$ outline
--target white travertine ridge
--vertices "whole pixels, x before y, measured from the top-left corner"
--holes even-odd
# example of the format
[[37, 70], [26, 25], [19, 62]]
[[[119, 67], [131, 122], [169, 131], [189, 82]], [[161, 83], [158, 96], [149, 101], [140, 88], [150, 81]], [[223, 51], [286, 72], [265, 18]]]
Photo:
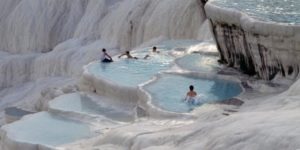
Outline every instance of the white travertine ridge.
[[[207, 2], [205, 14], [202, 2], [207, 0], [0, 0], [0, 150], [162, 150], [284, 150], [300, 150], [300, 81], [294, 81], [298, 78], [300, 57], [298, 53], [299, 47], [300, 33], [299, 26], [258, 21], [233, 9], [225, 9]], [[161, 43], [174, 39], [211, 40], [210, 27], [212, 27], [222, 61], [226, 61], [230, 66], [238, 68], [250, 74], [256, 74], [265, 79], [273, 79], [272, 82], [255, 79], [217, 63], [216, 43], [200, 44], [184, 47], [186, 41], [177, 43], [168, 54], [180, 57], [189, 54], [214, 56], [196, 67], [204, 66], [210, 68], [205, 71], [197, 70], [187, 63], [183, 65], [174, 64], [169, 70], [180, 70], [177, 73], [193, 76], [198, 76], [215, 79], [219, 78], [239, 82], [245, 87], [244, 92], [232, 100], [241, 99], [243, 105], [226, 105], [222, 103], [211, 103], [202, 105], [186, 113], [177, 113], [168, 111], [153, 104], [152, 97], [141, 85], [130, 87], [121, 86], [98, 74], [94, 74], [87, 69], [92, 63], [98, 63], [102, 48], [106, 48], [109, 55], [117, 55], [126, 50], [134, 49], [138, 51], [149, 50], [155, 45], [159, 45], [159, 50], [168, 49], [169, 43], [161, 47]], [[4, 110], [9, 107], [36, 112], [10, 124], [6, 124]], [[153, 80], [163, 77], [163, 73], [159, 73]], [[164, 89], [169, 87], [162, 87], [160, 92], [165, 93]], [[190, 68], [184, 68], [188, 64]]]
[[300, 26], [296, 24], [292, 25], [283, 23], [270, 22], [258, 20], [251, 17], [245, 13], [236, 9], [228, 7], [223, 7], [211, 1], [206, 4], [205, 8], [207, 16], [211, 21], [213, 30], [221, 55], [221, 61], [222, 61], [251, 75], [257, 74], [260, 78], [271, 80], [278, 74], [293, 79], [297, 78], [299, 73], [299, 65], [300, 55], [298, 54], [300, 49], [299, 43], [300, 31]]
[[6, 51], [13, 53], [40, 52], [46, 52], [50, 51], [58, 44], [71, 38], [84, 38], [91, 39], [100, 38], [113, 45], [126, 49], [131, 48], [156, 37], [163, 36], [170, 38], [179, 38], [183, 39], [190, 38], [197, 38], [199, 27], [204, 19], [204, 16], [201, 16], [201, 3], [195, 0], [191, 0], [184, 2], [178, 0], [150, 1], [152, 0], [142, 1], [136, 0], [132, 1], [126, 0], [71, 0], [28, 0], [17, 0], [7, 1], [1, 0], [0, 4], [2, 8], [0, 14], [1, 35], [4, 35], [0, 40], [0, 49]]
[[[20, 1], [14, 0], [10, 1], [0, 0], [0, 7], [3, 7], [0, 18], [0, 50], [11, 54], [0, 60], [0, 88], [9, 87], [27, 81], [41, 77], [57, 75], [78, 75], [83, 65], [95, 59], [102, 47], [115, 50], [114, 54], [120, 50], [124, 50], [135, 47], [145, 42], [150, 41], [159, 37], [166, 37], [163, 39], [195, 39], [206, 33], [200, 33], [199, 30], [205, 18], [202, 14], [202, 4], [195, 0], [190, 0], [187, 2], [166, 0], [162, 1], [155, 1], [149, 0], [145, 1], [113, 0], [62, 0], [29, 0]], [[16, 55], [20, 53], [31, 53], [27, 55]]]

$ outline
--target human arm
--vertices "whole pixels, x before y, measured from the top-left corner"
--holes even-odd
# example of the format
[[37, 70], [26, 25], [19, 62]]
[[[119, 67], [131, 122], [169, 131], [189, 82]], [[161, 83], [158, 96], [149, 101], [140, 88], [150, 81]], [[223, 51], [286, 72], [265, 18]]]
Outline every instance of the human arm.
[[105, 56], [109, 58], [111, 60], [113, 60], [111, 56], [106, 53], [105, 52]]
[[147, 55], [144, 56], [144, 59], [147, 59], [151, 56], [147, 54]]
[[117, 57], [120, 58], [125, 55], [127, 54], [124, 53], [119, 56]]
[[189, 97], [188, 92], [183, 100], [185, 103], [187, 101]]

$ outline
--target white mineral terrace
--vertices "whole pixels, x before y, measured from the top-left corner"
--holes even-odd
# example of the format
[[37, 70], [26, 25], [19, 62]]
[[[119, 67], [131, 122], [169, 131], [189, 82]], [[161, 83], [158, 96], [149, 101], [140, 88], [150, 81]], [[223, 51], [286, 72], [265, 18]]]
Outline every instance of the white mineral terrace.
[[[289, 11], [295, 11], [297, 17], [299, 2], [295, 1], [291, 1], [291, 3], [283, 1], [265, 1], [261, 2], [256, 0], [235, 2], [230, 2], [219, 0], [212, 0], [205, 5], [205, 9], [207, 16], [211, 21], [213, 27], [214, 33], [222, 58], [232, 66], [250, 74], [258, 74], [261, 78], [270, 80], [274, 78], [275, 75], [280, 74], [285, 77], [296, 79], [299, 74], [299, 67], [298, 63], [300, 59], [299, 51], [300, 53], [300, 26], [296, 23], [289, 23], [276, 20], [277, 19], [269, 20], [274, 16], [280, 18], [289, 17], [284, 13], [278, 15], [274, 15], [271, 13], [276, 13], [276, 8], [287, 13], [293, 13]], [[252, 15], [255, 14], [266, 19], [258, 18]], [[288, 7], [287, 5], [291, 5], [293, 7]], [[250, 8], [243, 9], [248, 6]], [[267, 10], [260, 10], [263, 8]], [[260, 14], [265, 13], [266, 15]]]
[[295, 24], [299, 24], [300, 16], [300, 2], [296, 0], [212, 0], [213, 5], [214, 4], [222, 7], [236, 9], [245, 13], [252, 17], [262, 20], [267, 21], [277, 22], [291, 24], [291, 25]]
[[[269, 0], [217, 0], [208, 2], [204, 9], [203, 0], [0, 0], [0, 150], [184, 150], [300, 150], [300, 84], [298, 80], [300, 53], [299, 1], [294, 0], [273, 1]], [[254, 71], [260, 72], [264, 75], [279, 68], [287, 73], [285, 77], [275, 74], [270, 81], [261, 80], [256, 76], [248, 76], [237, 70], [218, 63], [222, 51], [226, 57], [233, 52], [237, 52], [236, 58], [231, 57], [237, 67], [240, 63], [239, 57], [253, 60]], [[98, 61], [104, 47], [113, 58], [114, 62], [110, 64], [103, 64]], [[187, 91], [192, 83], [198, 95], [194, 101], [184, 101]], [[117, 57], [129, 49], [132, 55], [139, 57], [138, 61]], [[160, 53], [156, 55], [150, 52], [153, 46], [157, 46]], [[142, 58], [147, 54], [151, 54], [147, 60]], [[215, 47], [226, 49], [221, 51]], [[211, 40], [214, 35], [216, 41]]]
[[[243, 1], [239, 2], [227, 3], [226, 0], [213, 0], [208, 2], [205, 6], [205, 10], [208, 17], [214, 20], [217, 20], [221, 22], [227, 22], [225, 23], [240, 25], [244, 30], [255, 33], [265, 35], [275, 35], [288, 36], [295, 37], [295, 40], [299, 39], [300, 29], [299, 31], [300, 27], [295, 22], [300, 19], [294, 18], [289, 22], [283, 22], [275, 20], [273, 21], [268, 21], [272, 17], [268, 16], [260, 15], [261, 12], [265, 13], [269, 16], [273, 10], [268, 10], [268, 12], [263, 12], [265, 11], [258, 9], [259, 5], [267, 5], [271, 8], [277, 9], [271, 6], [274, 5], [280, 5], [284, 7], [291, 8], [286, 5], [291, 5], [295, 8], [296, 14], [300, 14], [297, 12], [299, 11], [298, 7], [300, 7], [298, 1], [292, 1], [292, 3], [297, 3], [293, 6], [290, 2], [282, 1], [273, 1], [269, 0], [258, 3], [259, 0]], [[285, 17], [284, 13], [279, 15], [275, 15], [273, 16], [280, 17], [284, 18]], [[252, 8], [243, 9], [239, 7], [240, 5], [244, 7], [254, 7]], [[267, 18], [265, 19], [259, 19], [252, 15], [256, 15], [260, 17]], [[283, 9], [282, 11], [289, 13], [288, 10]], [[253, 12], [250, 14], [247, 12], [249, 11]], [[262, 7], [265, 8], [267, 7]], [[295, 45], [298, 46], [300, 45]]]
[[[216, 50], [208, 49], [199, 50], [199, 48], [213, 46], [209, 43], [195, 43], [196, 45], [178, 47], [173, 45], [172, 49], [163, 49], [159, 48], [160, 53], [156, 54], [151, 54], [150, 58], [143, 60], [133, 60], [121, 59], [109, 64], [94, 62], [86, 66], [79, 88], [87, 92], [66, 94], [57, 97], [53, 100], [41, 105], [48, 106], [48, 111], [27, 116], [23, 119], [14, 123], [6, 125], [1, 129], [4, 149], [17, 149], [21, 148], [34, 149], [33, 147], [46, 147], [50, 148], [63, 147], [67, 144], [75, 142], [81, 139], [102, 136], [103, 132], [109, 128], [118, 128], [122, 126], [127, 125], [139, 118], [146, 117], [165, 119], [176, 118], [181, 119], [185, 118], [190, 120], [196, 117], [191, 111], [207, 103], [214, 103], [232, 98], [239, 95], [242, 91], [239, 84], [232, 81], [220, 80], [227, 78], [217, 74], [217, 70], [220, 70], [223, 66], [217, 65]], [[200, 96], [197, 102], [189, 103], [184, 101], [185, 92], [187, 88], [192, 83]], [[202, 65], [194, 65], [197, 69], [203, 70], [209, 68], [205, 73], [198, 72], [184, 71], [184, 67], [189, 65], [183, 62], [186, 57], [193, 57], [189, 63], [198, 63]], [[149, 47], [145, 50], [137, 50], [132, 55], [139, 56], [143, 56], [151, 51]], [[151, 66], [146, 73], [138, 68], [146, 67], [145, 64]], [[128, 71], [122, 72], [123, 67], [128, 67], [129, 65], [134, 72]], [[175, 62], [181, 62], [181, 68], [179, 68]], [[205, 74], [215, 74], [214, 77], [205, 76]], [[215, 64], [210, 67], [203, 64]], [[137, 74], [141, 74], [133, 78], [130, 77]], [[89, 91], [96, 92], [93, 94], [88, 92]], [[126, 77], [120, 80], [119, 77]], [[107, 65], [104, 69], [102, 65]], [[116, 73], [111, 73], [112, 69]], [[135, 81], [125, 81], [130, 79]], [[197, 53], [190, 54], [192, 51]], [[161, 68], [165, 65], [169, 66]], [[165, 92], [162, 91], [164, 87]]]

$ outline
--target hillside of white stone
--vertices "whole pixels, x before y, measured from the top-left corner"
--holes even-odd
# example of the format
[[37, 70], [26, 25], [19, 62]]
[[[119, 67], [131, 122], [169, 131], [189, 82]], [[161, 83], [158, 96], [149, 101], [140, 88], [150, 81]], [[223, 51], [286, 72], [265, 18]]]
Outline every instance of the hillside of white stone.
[[[201, 2], [197, 0], [0, 0], [0, 97], [1, 113], [5, 107], [16, 105], [31, 109], [39, 99], [44, 98], [48, 100], [63, 93], [59, 89], [55, 90], [48, 88], [57, 87], [65, 87], [69, 84], [73, 85], [82, 73], [82, 67], [92, 61], [98, 59], [102, 48], [107, 48], [109, 53], [113, 55], [125, 50], [153, 41], [168, 39], [200, 39], [203, 31], [202, 25], [205, 20]], [[255, 99], [245, 99], [245, 104], [238, 108], [232, 106], [214, 105], [205, 105], [192, 112], [198, 118], [194, 120], [182, 119], [172, 119], [156, 120], [152, 118], [138, 120], [127, 125], [117, 128], [108, 128], [101, 132], [101, 136], [96, 138], [69, 145], [64, 145], [65, 149], [83, 149], [87, 150], [99, 149], [168, 150], [197, 150], [201, 149], [208, 150], [293, 150], [300, 149], [300, 100], [299, 96], [300, 81], [297, 81], [289, 90], [281, 94]], [[229, 111], [227, 116], [222, 114], [227, 106]], [[44, 147], [39, 145], [34, 148], [41, 149]], [[1, 146], [13, 143], [0, 143]], [[0, 121], [4, 120], [2, 113]], [[77, 89], [71, 86], [70, 90]]]
[[148, 0], [144, 1], [136, 0], [96, 0], [42, 0], [14, 0], [8, 1], [4, 0], [0, 0], [0, 36], [0, 53], [8, 52], [4, 57], [0, 59], [1, 63], [0, 68], [0, 88], [8, 87], [38, 78], [38, 77], [68, 75], [78, 75], [82, 70], [82, 66], [93, 60], [97, 59], [102, 48], [113, 49], [109, 52], [114, 54], [120, 50], [127, 50], [154, 39], [196, 39], [202, 35], [207, 35], [207, 33], [199, 33], [203, 22], [205, 18], [202, 14], [202, 4], [195, 0], [190, 0], [186, 2], [179, 0], [169, 0], [159, 1]]
[[[209, 31], [202, 28], [208, 28], [208, 26], [202, 27], [205, 18], [203, 14], [203, 6], [199, 1], [195, 0], [184, 1], [180, 0], [81, 0], [0, 0], [0, 85], [1, 101], [2, 107], [14, 105], [16, 101], [28, 100], [37, 101], [37, 97], [22, 96], [18, 95], [20, 87], [27, 88], [23, 90], [23, 94], [32, 95], [40, 95], [41, 88], [47, 88], [46, 85], [39, 86], [42, 80], [46, 84], [55, 83], [56, 77], [69, 78], [75, 80], [79, 79], [85, 65], [92, 61], [99, 59], [102, 48], [106, 48], [111, 55], [115, 55], [121, 51], [131, 49], [140, 45], [147, 46], [168, 39], [202, 39], [202, 35], [207, 36]], [[60, 82], [61, 87], [64, 82]]]

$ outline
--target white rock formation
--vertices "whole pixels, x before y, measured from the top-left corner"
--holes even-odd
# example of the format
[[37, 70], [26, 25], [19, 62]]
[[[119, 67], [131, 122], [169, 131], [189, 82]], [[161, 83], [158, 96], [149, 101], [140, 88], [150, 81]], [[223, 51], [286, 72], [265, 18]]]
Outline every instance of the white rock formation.
[[[157, 43], [162, 39], [202, 39], [203, 31], [207, 32], [207, 25], [202, 29], [203, 15], [202, 4], [197, 0], [50, 0], [0, 0], [0, 97], [1, 111], [5, 106], [17, 105], [29, 109], [34, 109], [33, 103], [40, 99], [42, 101], [36, 105], [39, 109], [44, 108], [43, 102], [65, 93], [73, 92], [67, 88], [47, 90], [56, 87], [62, 87], [68, 84], [75, 84], [82, 74], [83, 66], [98, 58], [101, 48], [105, 47], [113, 54], [117, 54], [119, 51], [150, 43]], [[198, 118], [193, 120], [179, 119], [168, 119], [158, 120], [151, 118], [146, 118], [121, 126], [114, 128], [110, 126], [104, 130], [101, 136], [62, 146], [61, 149], [83, 149], [87, 150], [102, 149], [129, 149], [138, 150], [142, 149], [151, 150], [183, 149], [244, 150], [256, 150], [265, 149], [280, 150], [284, 149], [291, 150], [300, 149], [299, 122], [300, 114], [299, 110], [300, 104], [299, 94], [300, 86], [300, 81], [297, 81], [290, 89], [282, 94], [254, 99], [245, 99], [245, 104], [239, 108], [230, 106], [216, 105], [205, 105], [191, 113]], [[278, 35], [282, 45], [281, 36], [288, 36], [288, 40], [293, 39], [299, 40], [297, 28], [283, 30], [275, 28], [266, 29], [264, 24], [255, 25], [251, 20], [249, 24], [244, 25], [246, 29], [269, 35], [272, 30], [274, 40]], [[9, 139], [0, 138], [0, 148], [12, 150], [22, 148], [33, 149], [49, 149], [40, 145], [17, 145]], [[235, 13], [233, 19], [226, 18], [226, 13], [220, 12], [208, 14], [221, 20], [239, 25], [245, 18]], [[83, 77], [89, 81], [86, 91], [102, 88], [103, 82], [85, 74]], [[285, 63], [283, 68], [288, 70], [290, 63]], [[139, 97], [133, 91], [133, 97]], [[289, 62], [286, 57], [283, 62]], [[294, 71], [291, 76], [297, 76]], [[1, 137], [7, 136], [3, 132]], [[263, 78], [266, 72], [262, 71]], [[98, 126], [104, 127], [98, 122]], [[211, 12], [209, 7], [207, 13]], [[3, 117], [1, 116], [1, 125]], [[273, 62], [265, 61], [272, 64]], [[227, 115], [223, 115], [224, 111]]]
[[205, 5], [206, 14], [211, 21], [213, 33], [221, 55], [221, 61], [228, 64], [229, 66], [237, 68], [248, 74], [253, 75], [257, 74], [261, 78], [269, 80], [273, 79], [278, 74], [291, 79], [296, 79], [299, 74], [299, 64], [300, 56], [298, 52], [300, 49], [299, 43], [300, 31], [300, 25], [292, 25], [280, 23], [261, 21], [248, 16], [246, 13], [232, 8], [225, 8], [218, 4], [215, 4], [213, 0]]
[[179, 0], [166, 0], [162, 1], [154, 0], [148, 0], [144, 1], [136, 0], [71, 0], [28, 0], [14, 0], [10, 1], [0, 0], [1, 13], [0, 22], [1, 27], [0, 29], [2, 37], [0, 41], [0, 50], [7, 51], [13, 53], [40, 52], [46, 52], [50, 51], [58, 44], [71, 38], [76, 38], [101, 39], [113, 45], [126, 49], [134, 47], [149, 40], [160, 36], [164, 36], [171, 39], [176, 38], [186, 39], [187, 38], [197, 38], [200, 33], [198, 32], [204, 18], [201, 8], [202, 4], [196, 0], [183, 1]]
[[[159, 37], [166, 37], [163, 39], [194, 39], [208, 33], [199, 33], [204, 18], [202, 11], [202, 4], [196, 0], [191, 0], [184, 2], [180, 0], [166, 0], [162, 1], [154, 0], [148, 0], [144, 1], [136, 0], [75, 0], [77, 1], [69, 0], [28, 0], [11, 0], [13, 1], [0, 0], [0, 6], [4, 9], [0, 9], [0, 36], [0, 51], [8, 52], [8, 54], [0, 60], [0, 89], [23, 83], [30, 80], [46, 76], [79, 75], [82, 71], [82, 66], [93, 60], [97, 59], [102, 48], [113, 49], [117, 50], [109, 53], [115, 54], [119, 50], [129, 49]], [[25, 55], [20, 55], [24, 53], [30, 53]]]

